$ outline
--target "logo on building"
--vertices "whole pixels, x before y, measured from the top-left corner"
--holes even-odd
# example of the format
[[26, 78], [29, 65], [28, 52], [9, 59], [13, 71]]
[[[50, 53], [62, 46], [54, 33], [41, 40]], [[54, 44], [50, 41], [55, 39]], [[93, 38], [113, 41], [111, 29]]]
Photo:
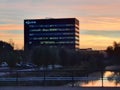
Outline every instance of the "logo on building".
[[29, 25], [30, 24], [36, 24], [36, 21], [26, 21], [25, 23]]

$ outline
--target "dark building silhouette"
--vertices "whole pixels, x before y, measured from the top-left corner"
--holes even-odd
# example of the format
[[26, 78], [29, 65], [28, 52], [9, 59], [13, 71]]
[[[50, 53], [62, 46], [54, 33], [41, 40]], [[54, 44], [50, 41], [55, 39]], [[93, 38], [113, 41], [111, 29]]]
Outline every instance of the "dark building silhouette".
[[75, 49], [79, 48], [79, 21], [75, 18], [60, 18], [58, 19], [30, 19], [24, 20], [24, 44], [25, 48], [31, 48], [35, 46], [51, 46], [51, 47], [55, 46], [60, 47], [64, 47], [68, 48]]

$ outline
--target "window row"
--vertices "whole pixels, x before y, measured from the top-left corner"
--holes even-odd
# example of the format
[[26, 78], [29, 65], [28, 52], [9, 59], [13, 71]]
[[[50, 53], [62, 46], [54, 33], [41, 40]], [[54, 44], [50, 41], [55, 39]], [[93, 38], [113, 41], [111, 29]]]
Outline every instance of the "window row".
[[[61, 28], [63, 29], [57, 28], [52, 28], [48, 29], [42, 28], [44, 29], [32, 29], [28, 30], [31, 32], [35, 32], [44, 31], [42, 32], [51, 31], [74, 31], [76, 29], [72, 28]], [[77, 28], [76, 31], [78, 31]]]
[[50, 36], [55, 35], [53, 36], [62, 35], [75, 35], [75, 33], [70, 33], [66, 32], [68, 33], [30, 33], [29, 36]]
[[52, 24], [50, 25], [30, 25], [28, 26], [32, 28], [41, 27], [41, 28], [44, 27], [63, 27], [72, 26], [76, 26], [73, 24]]
[[40, 44], [74, 44], [76, 42], [72, 41], [62, 41], [58, 42], [52, 41], [41, 41]]
[[[73, 41], [61, 41], [57, 42], [53, 41], [41, 41], [40, 44], [75, 44], [75, 42]], [[32, 44], [34, 42], [29, 41], [29, 44]]]
[[[30, 38], [30, 40], [52, 40], [65, 39], [75, 39], [75, 37], [32, 37], [34, 38]], [[78, 39], [77, 37], [76, 39]]]

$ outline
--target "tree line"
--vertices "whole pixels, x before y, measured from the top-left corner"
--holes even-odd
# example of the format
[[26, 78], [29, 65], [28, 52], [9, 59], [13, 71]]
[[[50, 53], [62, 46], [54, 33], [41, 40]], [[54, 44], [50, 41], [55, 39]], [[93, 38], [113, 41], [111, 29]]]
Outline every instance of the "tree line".
[[[77, 51], [70, 49], [65, 48], [51, 47], [43, 46], [45, 47], [38, 46], [31, 49], [27, 51], [25, 50], [14, 50], [13, 43], [12, 45], [9, 43], [2, 41], [0, 41], [0, 65], [3, 62], [7, 62], [9, 67], [13, 67], [12, 68], [16, 67], [16, 63], [25, 62], [30, 62], [38, 66], [39, 67], [44, 66], [42, 67], [47, 67], [48, 65], [52, 65], [54, 69], [54, 65], [60, 65], [64, 67], [71, 67], [69, 66], [76, 67], [81, 67], [85, 69], [94, 69], [96, 68], [101, 69], [105, 67], [104, 64], [104, 59], [105, 59], [103, 54], [98, 51], [85, 51], [77, 50]], [[107, 60], [113, 64], [120, 64], [120, 43], [114, 42], [114, 45], [112, 46], [108, 46], [106, 50], [105, 51], [107, 54]]]
[[32, 62], [38, 66], [42, 66], [47, 67], [49, 65], [53, 65], [53, 66], [57, 64], [58, 65], [62, 65], [64, 67], [78, 67], [83, 66], [81, 67], [85, 69], [89, 69], [92, 68], [90, 69], [99, 68], [103, 68], [102, 62], [103, 58], [103, 54], [100, 53], [96, 51], [97, 52], [90, 51], [86, 52], [88, 51], [79, 51], [79, 50], [77, 51], [69, 49], [64, 48], [52, 47], [43, 47], [37, 46], [39, 47], [35, 47], [32, 51], [31, 58]]
[[23, 57], [22, 56], [24, 55], [20, 54], [20, 51], [23, 51], [21, 50], [20, 49], [18, 53], [16, 49], [15, 51], [14, 48], [13, 43], [3, 42], [5, 41], [0, 41], [0, 65], [2, 62], [6, 62], [8, 65], [8, 66], [12, 68], [16, 66], [16, 63], [18, 63], [23, 60]]

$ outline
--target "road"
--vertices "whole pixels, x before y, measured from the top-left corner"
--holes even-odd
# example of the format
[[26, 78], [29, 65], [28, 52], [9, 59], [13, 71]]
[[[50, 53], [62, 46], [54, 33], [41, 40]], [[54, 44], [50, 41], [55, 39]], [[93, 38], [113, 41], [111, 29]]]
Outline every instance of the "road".
[[36, 86], [38, 87], [34, 86], [35, 87], [31, 86], [10, 86], [6, 87], [0, 87], [0, 90], [120, 90], [120, 88], [108, 88], [102, 87], [104, 88], [90, 87], [83, 88], [79, 87], [62, 87], [64, 86], [58, 87], [42, 87]]

